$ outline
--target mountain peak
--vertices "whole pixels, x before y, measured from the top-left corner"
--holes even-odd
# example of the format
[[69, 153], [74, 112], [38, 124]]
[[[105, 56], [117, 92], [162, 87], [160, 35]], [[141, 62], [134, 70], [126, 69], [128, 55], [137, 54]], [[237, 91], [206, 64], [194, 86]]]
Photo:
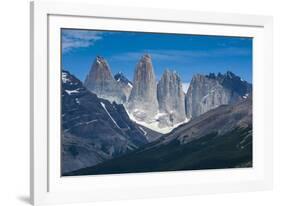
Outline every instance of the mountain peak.
[[229, 78], [233, 78], [237, 76], [232, 72], [230, 71], [227, 71], [225, 75]]
[[132, 87], [133, 84], [132, 83], [122, 72], [118, 72], [118, 73], [114, 75], [114, 79], [121, 84], [126, 85], [130, 87]]
[[121, 88], [114, 79], [109, 66], [105, 58], [98, 56], [97, 55], [87, 76], [84, 83], [85, 87], [91, 91], [92, 92], [98, 95], [98, 97], [102, 98], [107, 99], [110, 101], [115, 101], [119, 103], [123, 103], [126, 99], [125, 95], [122, 91]]
[[163, 74], [167, 74], [171, 73], [170, 69], [167, 68], [165, 69]]
[[105, 60], [104, 57], [97, 55], [96, 58], [98, 60]]
[[147, 53], [143, 55], [141, 59], [151, 59], [151, 55]]
[[219, 72], [217, 73], [219, 74], [211, 73], [207, 74], [209, 75], [205, 75], [205, 77], [213, 79], [230, 78], [228, 79], [239, 77], [232, 72], [228, 70], [225, 74], [223, 74]]
[[123, 72], [120, 71], [116, 73], [115, 76], [118, 75], [124, 76]]
[[198, 74], [199, 73], [195, 74], [192, 78], [192, 81], [201, 81], [205, 79], [206, 79], [206, 76], [208, 79], [208, 75]]
[[92, 82], [93, 81], [102, 80], [100, 81], [109, 80], [113, 80], [112, 74], [110, 70], [110, 68], [107, 62], [104, 57], [98, 56], [97, 56], [93, 62], [92, 66], [89, 73], [86, 78], [85, 82], [85, 86], [88, 87]]
[[96, 57], [93, 64], [100, 64], [104, 67], [101, 68], [105, 68], [109, 67], [107, 62], [104, 57], [100, 56], [96, 56]]
[[172, 70], [168, 68], [167, 67], [164, 71], [163, 75], [170, 74], [179, 76], [178, 72], [176, 70]]
[[129, 112], [133, 112], [133, 114], [136, 119], [148, 120], [152, 118], [157, 112], [158, 108], [156, 82], [152, 61], [150, 55], [144, 54], [139, 61], [136, 66], [134, 74], [133, 87], [129, 98], [128, 105]]
[[121, 82], [126, 84], [130, 83], [131, 84], [133, 83], [129, 80], [127, 78], [122, 72], [119, 72], [114, 75], [114, 79], [119, 82]]

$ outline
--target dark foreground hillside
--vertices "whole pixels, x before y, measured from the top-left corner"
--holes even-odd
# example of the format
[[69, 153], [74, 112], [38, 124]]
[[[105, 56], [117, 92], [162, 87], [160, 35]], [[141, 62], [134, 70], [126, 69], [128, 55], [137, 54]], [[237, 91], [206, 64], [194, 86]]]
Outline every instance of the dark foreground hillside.
[[93, 167], [83, 169], [67, 174], [68, 175], [82, 175], [105, 174], [130, 173], [141, 172], [151, 172], [166, 171], [187, 170], [212, 169], [221, 168], [252, 167], [252, 128], [248, 127], [247, 128], [235, 129], [223, 135], [218, 135], [215, 133], [210, 134], [186, 144], [180, 144], [179, 140], [174, 140], [167, 144], [156, 148], [153, 147], [147, 150], [144, 148], [131, 153], [116, 159], [111, 160]]

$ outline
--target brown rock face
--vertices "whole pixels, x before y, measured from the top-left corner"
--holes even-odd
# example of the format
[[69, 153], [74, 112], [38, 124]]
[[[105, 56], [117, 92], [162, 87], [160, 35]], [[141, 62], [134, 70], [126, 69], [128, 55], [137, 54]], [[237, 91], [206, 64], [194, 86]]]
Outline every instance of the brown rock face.
[[130, 95], [128, 103], [128, 107], [129, 111], [133, 114], [136, 119], [145, 121], [150, 119], [158, 112], [158, 108], [156, 81], [151, 58], [149, 55], [145, 54], [140, 60], [137, 65], [135, 70], [133, 84], [133, 88]]
[[121, 88], [113, 77], [108, 64], [104, 58], [99, 56], [97, 56], [93, 63], [93, 64], [89, 73], [86, 78], [84, 83], [85, 87], [98, 96], [98, 97], [106, 99], [112, 102], [114, 101], [118, 103], [123, 103], [126, 101], [126, 97]]

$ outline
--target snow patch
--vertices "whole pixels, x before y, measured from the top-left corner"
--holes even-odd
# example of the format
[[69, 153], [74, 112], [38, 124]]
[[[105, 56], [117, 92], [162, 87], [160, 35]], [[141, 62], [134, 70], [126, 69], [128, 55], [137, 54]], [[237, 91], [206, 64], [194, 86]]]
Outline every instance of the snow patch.
[[99, 121], [95, 119], [90, 121], [89, 121], [84, 124], [88, 124], [87, 125], [92, 123], [95, 122]]
[[68, 132], [70, 130], [75, 127], [83, 125], [88, 125], [92, 123], [99, 121], [95, 119], [87, 122], [80, 122], [72, 126], [72, 128], [65, 129], [64, 132]]
[[[158, 132], [162, 134], [165, 134], [170, 132], [175, 128], [182, 124], [186, 123], [190, 120], [186, 118], [184, 121], [169, 127], [159, 127], [159, 123], [158, 120], [160, 116], [166, 115], [166, 113], [162, 113], [158, 112], [154, 117], [154, 119], [149, 122], [140, 121], [135, 118], [134, 115], [127, 111], [126, 107], [125, 109], [130, 119], [140, 125], [150, 129]], [[138, 110], [134, 110], [135, 113], [140, 111], [138, 111]]]
[[248, 98], [249, 94], [248, 93], [244, 95], [243, 98], [246, 99]]
[[143, 132], [143, 133], [146, 137], [147, 132], [141, 127], [138, 128]]
[[72, 81], [68, 78], [68, 74], [66, 72], [62, 72], [62, 79], [63, 83], [67, 83]]
[[184, 82], [182, 84], [182, 88], [185, 94], [186, 92], [187, 94], [188, 89], [190, 85], [190, 83]]
[[[154, 118], [156, 119], [160, 119], [159, 118], [164, 116], [168, 114], [166, 113], [164, 113], [158, 112], [155, 116]], [[171, 112], [172, 114], [172, 111]]]
[[80, 102], [78, 98], [75, 98], [75, 102], [78, 104], [80, 104]]
[[78, 89], [72, 90], [64, 90], [70, 95], [75, 93], [79, 93], [79, 87]]
[[101, 104], [104, 109], [115, 125], [120, 129], [121, 129], [119, 126], [110, 114], [106, 108], [105, 104], [102, 102], [101, 103]]

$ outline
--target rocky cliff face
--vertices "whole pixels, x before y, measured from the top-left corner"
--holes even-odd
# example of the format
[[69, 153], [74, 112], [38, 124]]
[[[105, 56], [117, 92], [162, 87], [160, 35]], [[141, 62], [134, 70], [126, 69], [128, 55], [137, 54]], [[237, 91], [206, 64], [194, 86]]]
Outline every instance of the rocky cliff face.
[[142, 121], [149, 121], [157, 114], [158, 110], [158, 106], [156, 86], [156, 81], [152, 63], [150, 56], [146, 54], [141, 58], [136, 67], [134, 75], [133, 86], [128, 102], [127, 107], [129, 111], [137, 120]]
[[185, 121], [186, 117], [185, 112], [185, 107], [184, 102], [185, 96], [183, 91], [182, 86], [181, 80], [179, 76], [176, 72], [172, 72], [166, 69], [157, 85], [157, 96], [159, 107], [160, 114], [162, 114], [159, 118], [159, 126], [161, 127], [172, 126], [181, 122]]
[[126, 102], [126, 96], [122, 90], [121, 86], [119, 85], [113, 77], [108, 64], [104, 58], [99, 56], [97, 56], [93, 63], [90, 71], [85, 80], [84, 84], [86, 88], [97, 95], [98, 97], [106, 99], [112, 102], [114, 101], [118, 103], [122, 103]]
[[251, 84], [244, 81], [239, 77], [228, 71], [227, 73], [223, 75], [219, 73], [218, 75], [213, 74], [205, 75], [196, 75], [193, 77], [186, 95], [185, 100], [186, 114], [187, 118], [193, 118], [198, 116], [204, 113], [221, 105], [229, 104], [233, 104], [238, 102], [246, 98], [251, 94], [252, 90]]
[[95, 94], [87, 90], [77, 78], [66, 71], [62, 71], [62, 150], [62, 173], [68, 172], [74, 170], [95, 165], [109, 159], [120, 156], [141, 146], [147, 143], [147, 134], [135, 123], [131, 121], [123, 105], [112, 103], [106, 100], [98, 98]]

